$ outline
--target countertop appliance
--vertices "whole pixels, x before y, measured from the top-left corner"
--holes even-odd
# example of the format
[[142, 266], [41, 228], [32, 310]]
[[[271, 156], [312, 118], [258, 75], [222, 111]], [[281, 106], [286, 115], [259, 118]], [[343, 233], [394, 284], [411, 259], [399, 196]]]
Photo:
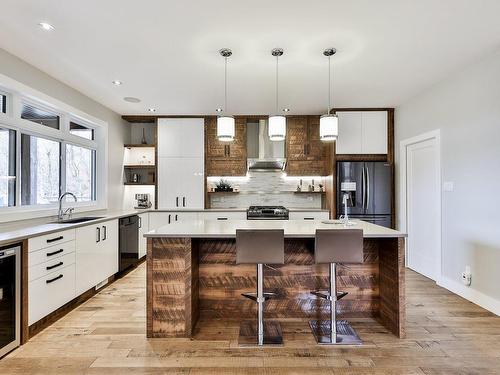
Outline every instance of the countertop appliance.
[[119, 270], [120, 272], [137, 263], [139, 259], [139, 218], [137, 215], [133, 215], [119, 219]]
[[289, 210], [282, 206], [250, 206], [247, 210], [247, 220], [289, 220]]
[[21, 245], [0, 248], [0, 358], [20, 345], [20, 313], [21, 305], [20, 296], [21, 258]]
[[260, 120], [253, 122], [248, 122], [246, 127], [247, 139], [247, 155], [248, 161], [247, 165], [249, 170], [268, 171], [284, 170], [286, 165], [285, 152], [285, 141], [271, 141], [268, 134], [268, 120]]
[[152, 204], [150, 200], [149, 195], [148, 193], [142, 193], [140, 194], [135, 194], [135, 198], [137, 201], [136, 209], [144, 209], [151, 208]]
[[356, 218], [389, 228], [392, 227], [391, 219], [392, 209], [392, 168], [390, 164], [383, 162], [337, 162], [337, 214], [339, 218], [344, 212], [343, 197], [347, 194], [348, 212], [349, 218]]

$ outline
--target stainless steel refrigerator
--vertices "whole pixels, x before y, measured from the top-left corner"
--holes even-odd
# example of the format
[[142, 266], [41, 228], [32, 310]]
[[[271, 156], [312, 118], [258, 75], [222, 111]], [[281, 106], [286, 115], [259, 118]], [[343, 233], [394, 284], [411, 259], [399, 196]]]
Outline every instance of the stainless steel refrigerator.
[[345, 194], [347, 198], [349, 217], [356, 218], [389, 228], [391, 227], [392, 201], [392, 168], [390, 164], [383, 162], [337, 162], [337, 216], [343, 215], [345, 210], [343, 200]]

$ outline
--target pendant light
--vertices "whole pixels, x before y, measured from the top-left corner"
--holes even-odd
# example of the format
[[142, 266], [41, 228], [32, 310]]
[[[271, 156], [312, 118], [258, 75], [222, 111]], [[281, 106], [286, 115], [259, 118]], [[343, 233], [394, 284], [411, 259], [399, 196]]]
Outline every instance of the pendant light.
[[278, 77], [279, 79], [278, 70], [278, 61], [279, 57], [283, 55], [284, 51], [280, 48], [274, 48], [271, 52], [272, 56], [276, 57], [276, 91], [275, 114], [269, 116], [268, 123], [268, 134], [271, 141], [283, 141], [286, 136], [286, 118], [284, 115], [278, 114], [278, 106], [279, 102], [278, 100], [279, 96]]
[[228, 59], [232, 54], [231, 49], [225, 48], [219, 51], [220, 55], [225, 58], [224, 73], [224, 106], [222, 110], [222, 114], [217, 117], [217, 137], [219, 141], [228, 142], [233, 141], [235, 136], [235, 122], [234, 117], [225, 113], [227, 109], [227, 63]]
[[331, 58], [336, 52], [335, 48], [324, 49], [323, 55], [328, 57], [328, 99], [327, 114], [320, 116], [320, 140], [325, 141], [333, 141], [337, 139], [338, 135], [338, 118], [336, 114], [330, 114], [331, 106]]

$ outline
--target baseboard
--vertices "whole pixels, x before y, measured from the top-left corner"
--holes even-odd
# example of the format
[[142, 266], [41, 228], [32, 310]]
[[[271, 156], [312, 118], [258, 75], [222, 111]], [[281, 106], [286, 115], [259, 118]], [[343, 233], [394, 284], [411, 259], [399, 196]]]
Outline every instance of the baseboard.
[[466, 286], [445, 276], [441, 276], [436, 284], [466, 299], [499, 316], [500, 316], [500, 301], [488, 296], [481, 292]]

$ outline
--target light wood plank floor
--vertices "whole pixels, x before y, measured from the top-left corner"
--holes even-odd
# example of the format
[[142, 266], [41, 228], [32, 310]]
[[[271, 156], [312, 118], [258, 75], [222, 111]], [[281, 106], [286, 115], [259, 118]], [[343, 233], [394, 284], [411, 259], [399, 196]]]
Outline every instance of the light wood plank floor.
[[429, 280], [411, 271], [407, 271], [407, 338], [402, 340], [396, 338], [372, 319], [358, 319], [352, 323], [364, 341], [363, 347], [319, 347], [315, 345], [306, 321], [283, 322], [285, 348], [241, 349], [237, 347], [238, 324], [218, 321], [201, 321], [195, 340], [179, 339], [168, 339], [147, 340], [145, 336], [145, 264], [113, 284], [0, 361], [0, 374], [193, 374], [314, 374], [500, 374], [500, 318], [471, 303], [437, 286]]

